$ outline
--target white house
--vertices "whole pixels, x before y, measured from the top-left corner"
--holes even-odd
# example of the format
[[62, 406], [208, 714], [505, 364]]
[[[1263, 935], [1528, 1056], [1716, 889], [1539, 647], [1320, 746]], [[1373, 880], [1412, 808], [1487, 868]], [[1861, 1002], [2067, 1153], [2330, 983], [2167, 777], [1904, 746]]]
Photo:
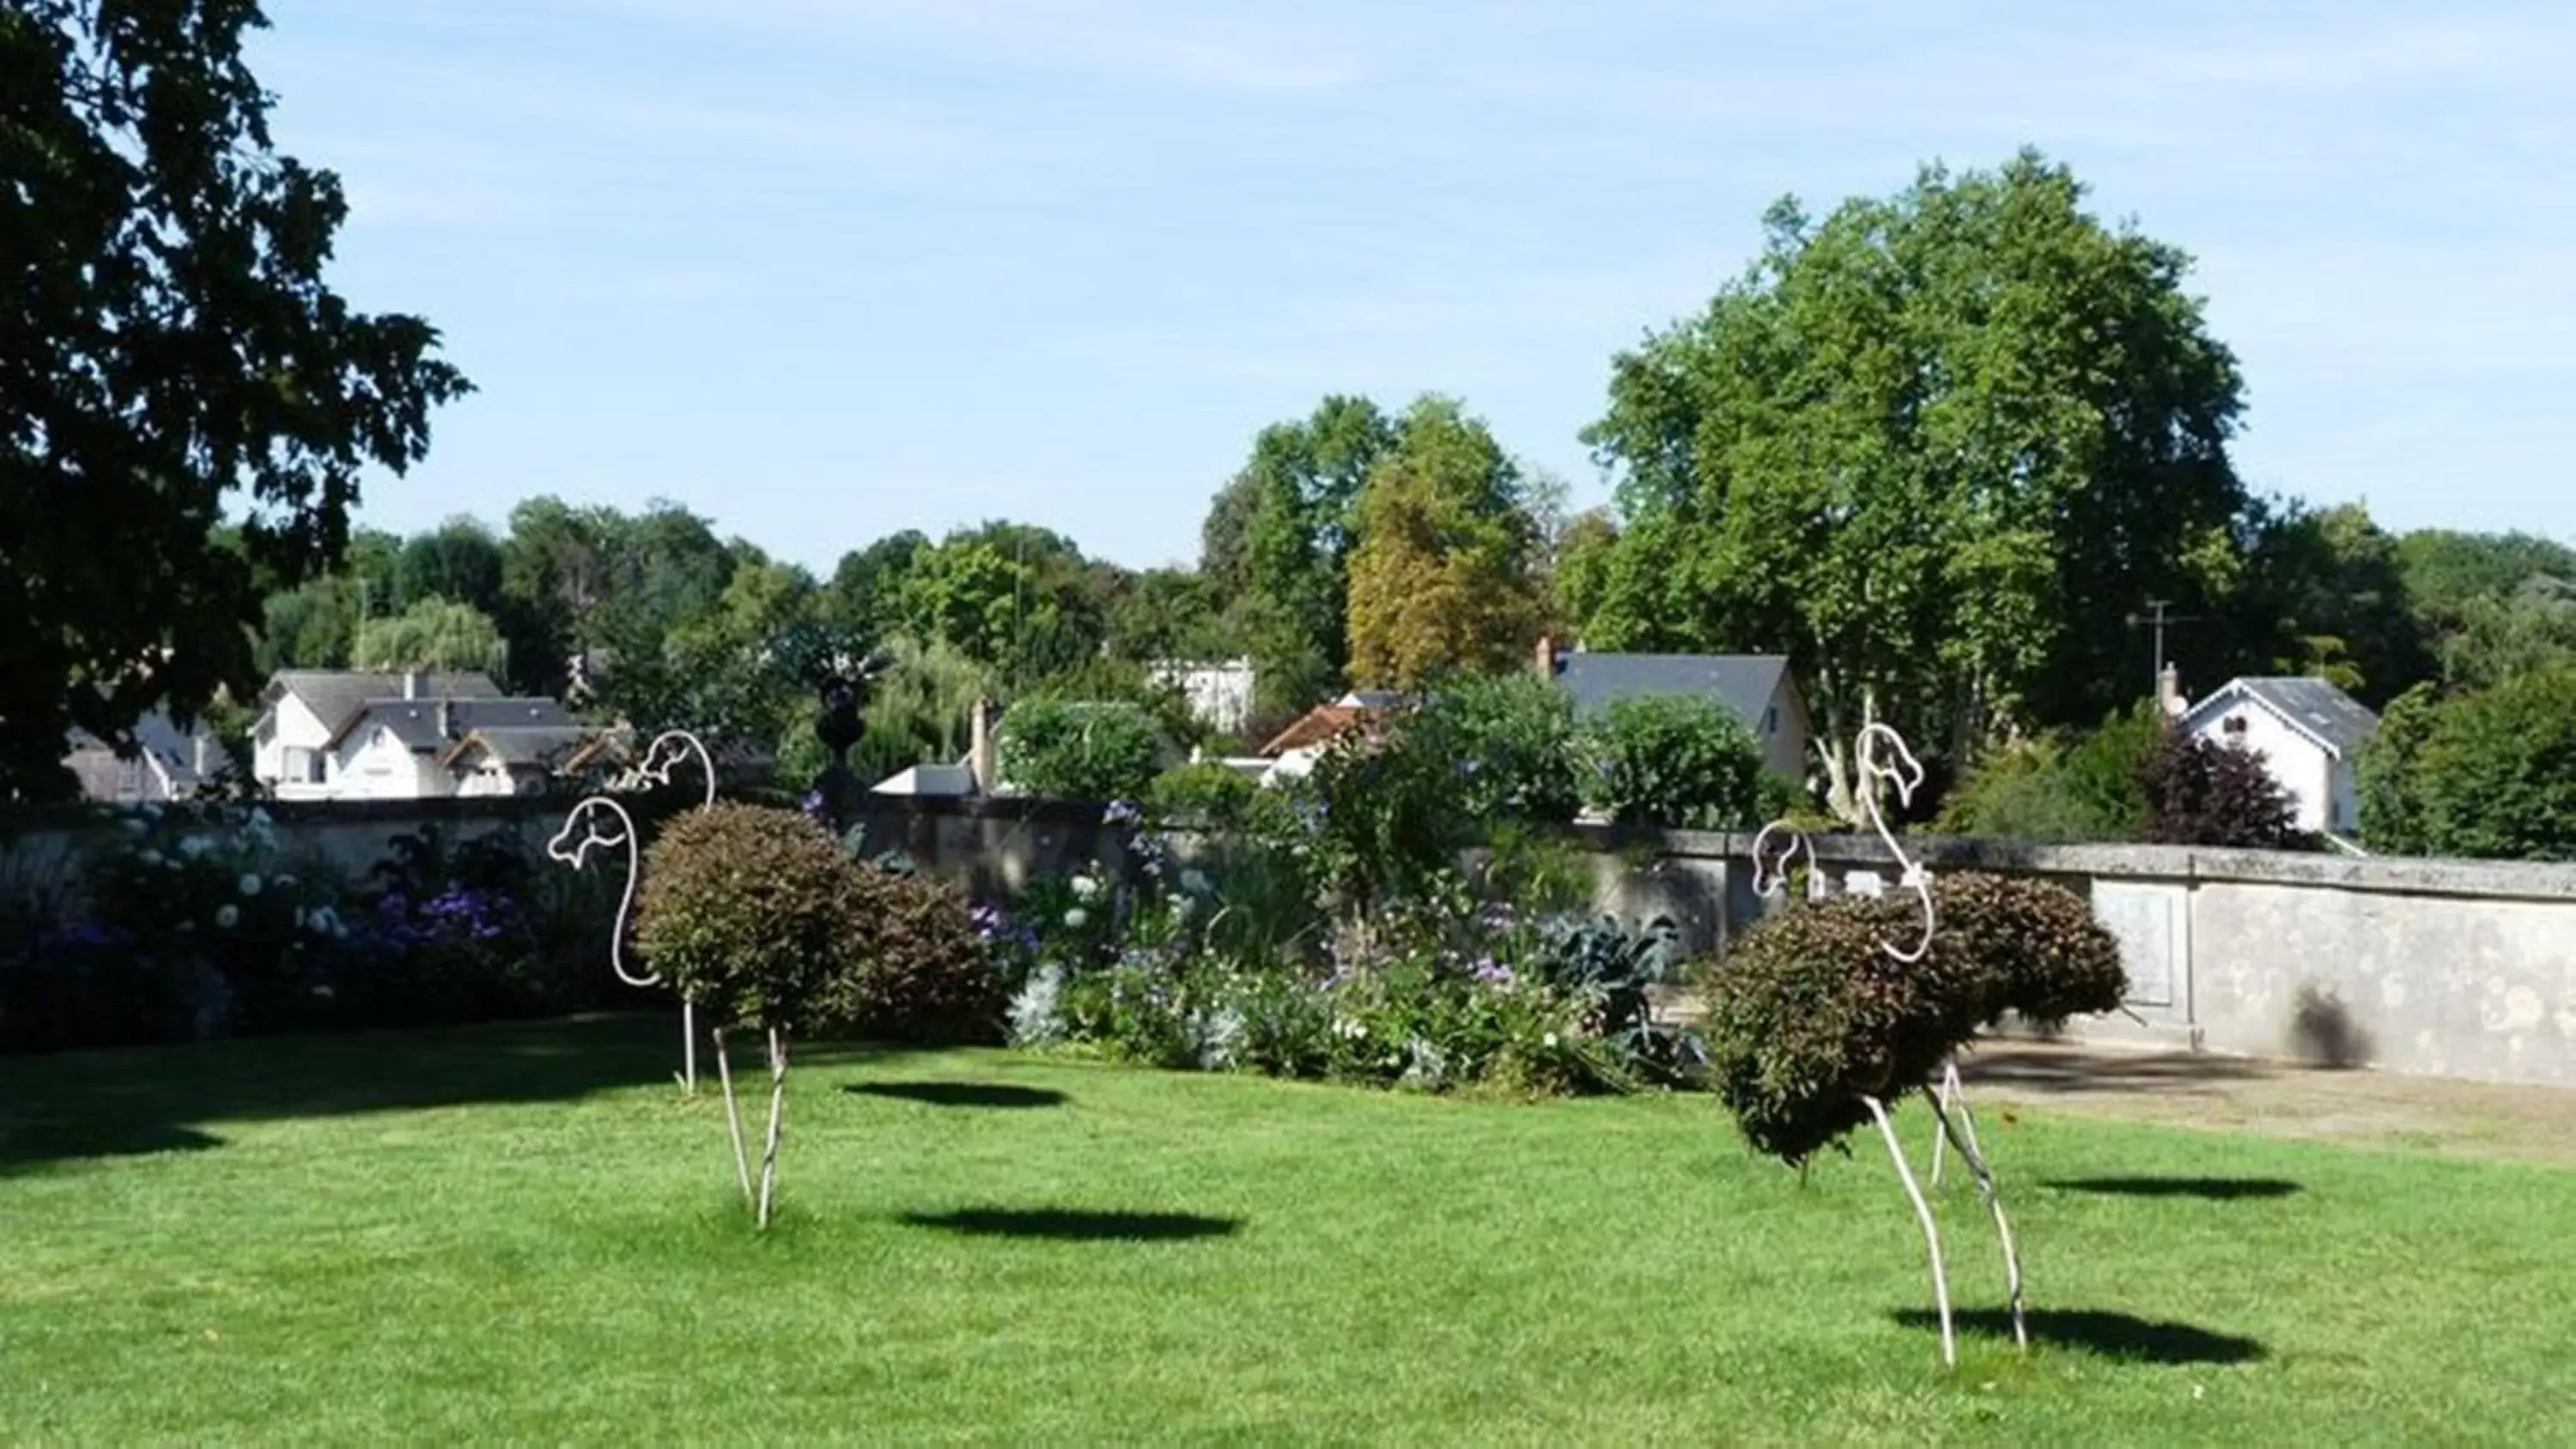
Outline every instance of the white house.
[[274, 677], [264, 695], [267, 707], [253, 731], [254, 775], [280, 800], [412, 799], [461, 794], [523, 793], [542, 786], [554, 760], [576, 751], [591, 735], [552, 698], [509, 696], [482, 674], [393, 674], [287, 670]]
[[[2359, 830], [2355, 758], [2378, 730], [2379, 717], [2329, 681], [2302, 677], [2241, 677], [2178, 711], [2183, 727], [2203, 739], [2260, 751], [2268, 771], [2295, 803], [2297, 828], [2303, 831], [2349, 835]], [[2173, 713], [2181, 698], [2168, 677], [2166, 708]]]
[[1214, 730], [1230, 734], [1241, 730], [1252, 712], [1255, 689], [1255, 669], [1249, 658], [1218, 662], [1183, 663], [1166, 661], [1150, 666], [1149, 675], [1155, 682], [1179, 688], [1194, 716]]
[[1578, 717], [1593, 718], [1621, 699], [1678, 694], [1709, 699], [1728, 709], [1753, 734], [1767, 769], [1794, 781], [1804, 781], [1810, 772], [1811, 718], [1785, 656], [1604, 653], [1576, 649], [1559, 653], [1552, 640], [1541, 639], [1536, 655], [1539, 676], [1554, 679], [1573, 696]]

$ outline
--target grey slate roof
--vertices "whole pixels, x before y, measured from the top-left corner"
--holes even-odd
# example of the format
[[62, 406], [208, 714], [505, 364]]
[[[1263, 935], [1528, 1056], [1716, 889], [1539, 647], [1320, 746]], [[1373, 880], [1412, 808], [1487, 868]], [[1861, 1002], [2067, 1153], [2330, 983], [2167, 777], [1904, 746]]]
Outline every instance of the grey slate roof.
[[[174, 797], [185, 798], [206, 784], [210, 773], [224, 770], [230, 758], [220, 743], [208, 737], [208, 772], [197, 769], [197, 736], [211, 733], [201, 720], [196, 733], [181, 730], [166, 710], [155, 709], [137, 720], [133, 730], [141, 752], [157, 762]], [[125, 762], [114, 759], [109, 744], [84, 730], [73, 730], [69, 740], [68, 758], [91, 798], [115, 798]]]
[[2240, 677], [2193, 706], [2186, 717], [2196, 726], [2205, 718], [2204, 712], [2240, 695], [2253, 697], [2342, 758], [2351, 759], [2377, 732], [2380, 718], [2333, 683], [2312, 677]]
[[1578, 715], [1592, 716], [1618, 700], [1659, 695], [1685, 695], [1715, 698], [1749, 727], [1757, 728], [1787, 669], [1786, 655], [1700, 655], [1608, 653], [1578, 650], [1557, 655], [1558, 680], [1572, 695]]
[[[390, 699], [399, 701], [404, 692], [404, 675], [398, 672], [287, 670], [273, 675], [265, 696], [273, 703], [284, 694], [293, 693], [320, 719], [335, 741], [345, 733], [358, 714], [371, 702]], [[428, 698], [498, 698], [504, 692], [488, 675], [478, 672], [424, 673], [419, 693]]]
[[542, 697], [459, 697], [443, 700], [390, 698], [365, 700], [340, 733], [342, 737], [380, 725], [391, 730], [405, 745], [416, 751], [438, 750], [469, 733], [497, 730], [537, 728], [578, 731], [578, 726], [560, 702]]

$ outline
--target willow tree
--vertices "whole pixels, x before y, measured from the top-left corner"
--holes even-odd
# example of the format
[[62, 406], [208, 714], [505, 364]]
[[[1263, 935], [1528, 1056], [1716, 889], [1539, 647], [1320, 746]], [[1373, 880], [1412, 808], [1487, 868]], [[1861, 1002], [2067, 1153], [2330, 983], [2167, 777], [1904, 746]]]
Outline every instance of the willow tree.
[[[243, 34], [266, 23], [253, 0], [141, 4], [106, 0], [15, 0], [1, 8], [0, 267], [12, 280], [0, 310], [0, 619], [0, 796], [63, 794], [74, 787], [59, 761], [71, 727], [126, 743], [139, 716], [160, 705], [190, 716], [228, 684], [249, 688], [264, 595], [321, 574], [341, 553], [365, 468], [404, 469], [426, 455], [430, 412], [468, 389], [460, 373], [434, 357], [437, 333], [416, 316], [361, 313], [330, 289], [323, 272], [347, 209], [338, 178], [276, 151], [267, 126], [271, 98], [244, 64]], [[241, 521], [233, 543], [215, 539], [227, 514]]]
[[[1609, 410], [1585, 435], [1617, 480], [1618, 538], [1585, 560], [1580, 626], [1590, 647], [1785, 652], [1816, 714], [1819, 741], [1850, 741], [1872, 719], [1938, 720], [1952, 749], [1972, 746], [2000, 725], [2084, 725], [2142, 691], [2149, 669], [2129, 615], [2151, 596], [2200, 613], [2235, 585], [2247, 545], [2249, 499], [2226, 454], [2243, 402], [2236, 359], [2209, 333], [2180, 250], [2091, 216], [2071, 172], [2026, 151], [1995, 172], [1927, 170], [1893, 198], [1850, 200], [1819, 222], [1788, 199], [1769, 210], [1762, 256], [1700, 315], [1649, 337], [1614, 361]], [[1824, 765], [1839, 797], [1848, 791], [1849, 758], [1832, 745]]]

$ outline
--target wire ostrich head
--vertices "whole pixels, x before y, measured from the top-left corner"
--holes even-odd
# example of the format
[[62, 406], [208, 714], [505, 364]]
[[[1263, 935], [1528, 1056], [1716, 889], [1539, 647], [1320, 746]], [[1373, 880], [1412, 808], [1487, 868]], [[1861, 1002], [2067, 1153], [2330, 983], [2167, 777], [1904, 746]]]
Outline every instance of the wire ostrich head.
[[584, 867], [592, 850], [601, 847], [615, 848], [629, 844], [633, 838], [633, 823], [622, 807], [603, 797], [594, 796], [581, 801], [574, 806], [562, 826], [546, 847], [547, 857], [579, 869]]

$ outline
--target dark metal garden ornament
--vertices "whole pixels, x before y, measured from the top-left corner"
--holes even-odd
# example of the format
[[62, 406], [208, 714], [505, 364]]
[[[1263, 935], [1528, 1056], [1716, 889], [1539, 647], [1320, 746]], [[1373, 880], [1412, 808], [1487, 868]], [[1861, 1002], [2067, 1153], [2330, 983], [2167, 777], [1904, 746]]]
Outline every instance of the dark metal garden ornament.
[[[1881, 947], [1892, 960], [1909, 965], [1921, 962], [1932, 947], [1937, 918], [1929, 868], [1909, 856], [1883, 816], [1879, 802], [1881, 782], [1893, 787], [1900, 803], [1909, 803], [1926, 776], [1923, 767], [1897, 731], [1875, 721], [1860, 732], [1854, 748], [1858, 792], [1862, 810], [1899, 868], [1899, 885], [1917, 896], [1922, 928], [1910, 945], [1882, 940]], [[1954, 1059], [1945, 1063], [1940, 1088], [1917, 1084], [1939, 1123], [1933, 1149], [1933, 1184], [1938, 1185], [1943, 1145], [1954, 1146], [1974, 1177], [1997, 1228], [2007, 1273], [2011, 1321], [2017, 1348], [2028, 1349], [2022, 1277], [2016, 1246], [1992, 1176], [1981, 1151]], [[1940, 1324], [1944, 1365], [1956, 1366], [1956, 1338], [1936, 1217], [1908, 1162], [1885, 1101], [1866, 1092], [1860, 1097], [1881, 1135], [1925, 1234]], [[1785, 895], [1791, 865], [1803, 852], [1810, 875], [1808, 895], [1817, 900], [1824, 895], [1811, 842], [1785, 819], [1766, 825], [1754, 843], [1754, 889], [1766, 898]], [[1892, 764], [1881, 764], [1881, 748], [1892, 754]]]
[[857, 818], [867, 788], [846, 761], [847, 753], [865, 737], [864, 703], [870, 682], [897, 665], [893, 656], [880, 650], [860, 657], [836, 645], [806, 643], [788, 646], [803, 654], [802, 669], [815, 687], [822, 709], [813, 731], [827, 758], [813, 785], [820, 812], [836, 834], [848, 829]]
[[[641, 835], [630, 812], [610, 794], [598, 794], [577, 802], [547, 847], [547, 856], [581, 871], [595, 849], [624, 850], [627, 873], [610, 940], [611, 967], [620, 981], [643, 989], [662, 983], [660, 975], [628, 967], [624, 959], [624, 944], [641, 875]], [[673, 772], [694, 757], [705, 778], [702, 809], [714, 805], [718, 789], [714, 762], [702, 739], [687, 730], [669, 730], [653, 739], [636, 767], [610, 781], [609, 792], [627, 793], [673, 784]], [[683, 1068], [676, 1076], [685, 1094], [695, 1095], [697, 1034], [693, 1004], [683, 1000]]]

